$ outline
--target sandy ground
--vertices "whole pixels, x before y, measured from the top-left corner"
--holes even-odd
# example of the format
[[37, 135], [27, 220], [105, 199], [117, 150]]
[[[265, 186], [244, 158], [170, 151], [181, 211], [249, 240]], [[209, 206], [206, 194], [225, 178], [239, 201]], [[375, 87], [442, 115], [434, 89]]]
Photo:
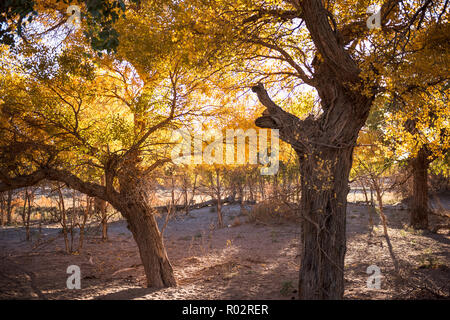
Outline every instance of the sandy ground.
[[[64, 242], [58, 225], [42, 227], [42, 239], [37, 242], [37, 230], [33, 230], [33, 242], [26, 242], [23, 228], [10, 228], [0, 229], [0, 299], [221, 299], [294, 299], [297, 294], [299, 259], [299, 227], [292, 223], [274, 224], [247, 223], [238, 206], [225, 206], [224, 211], [226, 225], [238, 220], [243, 223], [237, 226], [215, 229], [216, 213], [206, 208], [192, 212], [190, 216], [177, 216], [170, 221], [164, 233], [165, 244], [178, 281], [178, 287], [159, 290], [144, 287], [145, 278], [136, 245], [125, 223], [121, 221], [110, 224], [108, 242], [102, 242], [97, 226], [88, 230], [82, 254], [71, 255], [64, 253]], [[396, 276], [379, 219], [375, 219], [374, 232], [370, 236], [367, 207], [349, 204], [347, 218], [347, 251], [345, 265], [345, 299], [397, 299], [450, 298], [450, 235], [447, 230], [436, 234], [429, 232], [416, 232], [406, 227], [407, 211], [394, 208], [386, 209], [390, 236], [394, 252], [400, 263], [401, 277]], [[81, 269], [81, 290], [66, 289], [67, 270], [68, 265], [78, 265]], [[367, 289], [367, 268], [370, 264], [378, 266], [381, 271], [381, 289]], [[432, 217], [432, 224], [438, 223], [437, 218]]]

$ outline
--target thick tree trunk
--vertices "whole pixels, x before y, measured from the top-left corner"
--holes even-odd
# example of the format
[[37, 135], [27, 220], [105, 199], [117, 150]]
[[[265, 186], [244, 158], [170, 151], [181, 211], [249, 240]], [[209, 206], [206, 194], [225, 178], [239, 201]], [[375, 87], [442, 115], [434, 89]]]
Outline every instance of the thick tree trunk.
[[411, 200], [410, 217], [410, 224], [415, 229], [428, 229], [428, 172], [429, 162], [426, 149], [422, 148], [418, 153], [418, 155], [412, 160], [413, 180], [413, 196]]
[[127, 220], [131, 231], [139, 249], [141, 260], [143, 264], [147, 280], [147, 286], [155, 288], [160, 288], [176, 286], [176, 281], [174, 276], [172, 267], [169, 261], [163, 242], [162, 236], [158, 228], [157, 223], [151, 208], [145, 202], [133, 197], [134, 198], [127, 197], [126, 201], [120, 201], [126, 205], [118, 208]]
[[268, 112], [255, 120], [255, 124], [262, 128], [279, 129], [280, 138], [291, 145], [298, 152], [302, 189], [300, 208], [302, 218], [301, 257], [299, 288], [299, 299], [342, 299], [344, 291], [344, 260], [346, 249], [346, 207], [349, 188], [349, 175], [352, 163], [352, 153], [360, 130], [369, 115], [372, 98], [350, 90], [336, 81], [331, 80], [335, 75], [329, 72], [329, 68], [317, 60], [314, 67], [317, 69], [315, 77], [316, 85], [321, 101], [323, 112], [319, 117], [308, 116], [304, 121], [286, 112], [271, 100], [262, 84], [251, 87]]
[[342, 299], [344, 291], [344, 260], [346, 249], [346, 213], [347, 195], [349, 190], [348, 179], [352, 161], [352, 147], [340, 149], [322, 149], [312, 154], [300, 155], [300, 168], [302, 184], [301, 211], [302, 216], [301, 259], [299, 286], [299, 299]]

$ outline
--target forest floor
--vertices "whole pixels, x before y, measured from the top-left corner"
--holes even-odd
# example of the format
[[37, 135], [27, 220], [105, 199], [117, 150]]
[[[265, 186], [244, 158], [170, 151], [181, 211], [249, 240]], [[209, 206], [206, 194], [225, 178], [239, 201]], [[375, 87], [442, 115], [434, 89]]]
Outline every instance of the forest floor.
[[[164, 232], [164, 240], [178, 283], [178, 287], [159, 290], [144, 287], [145, 277], [136, 245], [124, 221], [112, 222], [109, 227], [109, 241], [102, 243], [98, 227], [88, 228], [82, 253], [74, 255], [66, 254], [61, 230], [58, 225], [42, 226], [41, 239], [36, 241], [38, 230], [32, 230], [33, 242], [26, 242], [24, 228], [10, 227], [0, 229], [0, 299], [242, 299], [294, 299], [297, 295], [297, 288], [299, 264], [299, 227], [292, 223], [270, 224], [247, 222], [239, 206], [224, 206], [225, 228], [215, 229], [216, 213], [207, 208], [194, 211], [188, 216], [178, 215], [171, 220]], [[345, 299], [429, 299], [450, 298], [450, 234], [447, 230], [436, 233], [414, 231], [407, 227], [408, 213], [395, 207], [386, 208], [388, 230], [394, 253], [400, 265], [400, 275], [396, 275], [379, 218], [375, 218], [373, 232], [369, 232], [369, 214], [366, 206], [349, 204], [347, 218], [347, 252], [345, 262]], [[81, 290], [66, 289], [67, 270], [68, 265], [78, 265], [81, 270]], [[381, 289], [367, 289], [367, 267], [371, 265], [379, 266], [381, 273]], [[439, 222], [437, 217], [431, 216], [431, 226]]]

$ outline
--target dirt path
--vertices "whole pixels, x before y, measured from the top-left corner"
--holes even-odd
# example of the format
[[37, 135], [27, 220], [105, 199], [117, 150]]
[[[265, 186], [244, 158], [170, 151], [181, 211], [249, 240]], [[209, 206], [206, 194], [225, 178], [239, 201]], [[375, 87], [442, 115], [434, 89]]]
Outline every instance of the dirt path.
[[[221, 229], [213, 229], [217, 214], [206, 208], [192, 212], [190, 217], [178, 216], [171, 221], [163, 234], [168, 253], [180, 286], [157, 291], [143, 287], [144, 275], [136, 246], [128, 229], [123, 221], [112, 223], [109, 230], [110, 242], [101, 242], [98, 230], [90, 230], [87, 235], [83, 253], [76, 255], [64, 254], [64, 244], [60, 231], [56, 226], [43, 228], [43, 244], [33, 249], [33, 245], [24, 241], [24, 231], [19, 228], [0, 229], [0, 299], [7, 299], [238, 299], [291, 299], [296, 296], [299, 262], [299, 231], [297, 226], [291, 224], [269, 225], [246, 223]], [[369, 236], [367, 207], [349, 205], [347, 222], [348, 241], [345, 270], [346, 284], [346, 299], [439, 298], [450, 296], [450, 236], [446, 233], [435, 234], [414, 232], [403, 226], [403, 222], [407, 221], [407, 213], [403, 210], [387, 210], [389, 230], [394, 251], [401, 266], [402, 278], [396, 278], [379, 220], [375, 219], [374, 235]], [[78, 265], [81, 269], [81, 290], [67, 290], [66, 285], [67, 275], [66, 270], [69, 265]], [[381, 268], [381, 290], [367, 290], [367, 268], [371, 264]], [[224, 215], [226, 225], [245, 220], [237, 206], [226, 206]]]

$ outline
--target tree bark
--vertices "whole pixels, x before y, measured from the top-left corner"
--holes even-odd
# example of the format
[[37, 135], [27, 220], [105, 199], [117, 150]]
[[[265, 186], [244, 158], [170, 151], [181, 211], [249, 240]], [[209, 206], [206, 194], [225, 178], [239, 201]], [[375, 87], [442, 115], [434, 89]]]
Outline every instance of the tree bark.
[[158, 228], [157, 223], [152, 210], [145, 202], [132, 195], [127, 195], [121, 202], [126, 204], [125, 206], [121, 205], [118, 209], [126, 219], [129, 225], [131, 231], [139, 249], [141, 260], [143, 264], [147, 280], [147, 287], [160, 288], [176, 286], [176, 281], [174, 276], [172, 267], [169, 261], [163, 242], [162, 236]]
[[291, 145], [299, 156], [300, 174], [302, 185], [302, 194], [300, 202], [300, 214], [302, 218], [301, 259], [299, 286], [299, 299], [342, 299], [344, 291], [344, 260], [346, 248], [346, 213], [347, 197], [349, 190], [349, 175], [352, 164], [352, 155], [358, 134], [369, 114], [372, 98], [353, 92], [336, 82], [331, 81], [332, 75], [318, 65], [315, 80], [319, 82], [317, 87], [324, 113], [316, 118], [309, 116], [304, 121], [283, 110], [271, 100], [262, 83], [251, 88], [258, 96], [259, 101], [267, 108], [267, 114], [256, 119], [255, 123], [258, 127], [275, 129], [279, 129], [280, 138]]
[[299, 275], [299, 299], [342, 299], [344, 291], [344, 260], [346, 249], [346, 213], [347, 195], [349, 190], [348, 178], [352, 162], [352, 148], [337, 150], [322, 150], [315, 154], [303, 155], [300, 160], [300, 167], [302, 186], [302, 195], [300, 205], [301, 214], [303, 218], [302, 222], [301, 243], [301, 263]]
[[422, 147], [419, 151], [417, 156], [412, 160], [413, 180], [413, 196], [411, 200], [410, 217], [410, 224], [415, 229], [428, 229], [428, 168], [429, 166], [428, 153], [425, 147]]

